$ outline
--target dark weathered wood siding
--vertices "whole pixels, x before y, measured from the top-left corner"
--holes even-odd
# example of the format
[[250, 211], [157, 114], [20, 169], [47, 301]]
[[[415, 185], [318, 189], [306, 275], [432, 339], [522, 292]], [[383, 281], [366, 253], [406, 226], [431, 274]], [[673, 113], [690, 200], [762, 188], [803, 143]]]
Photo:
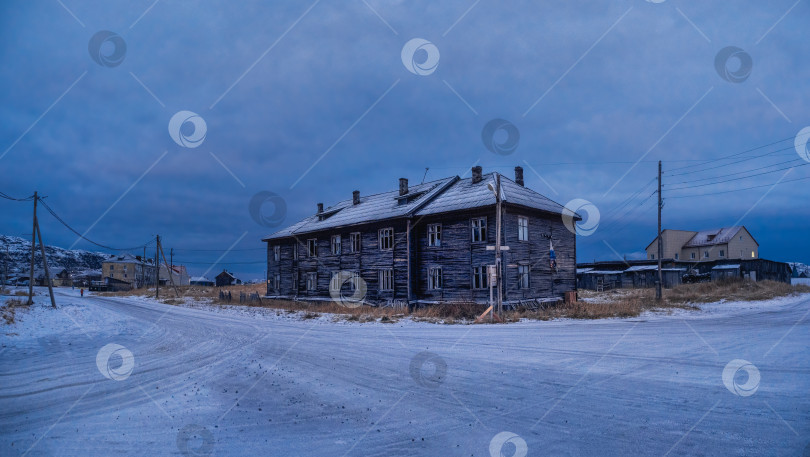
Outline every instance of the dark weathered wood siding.
[[[268, 295], [329, 298], [329, 283], [333, 274], [342, 271], [359, 272], [367, 287], [366, 300], [378, 302], [393, 300], [430, 301], [471, 300], [484, 303], [489, 297], [489, 289], [473, 289], [472, 275], [473, 267], [495, 264], [495, 252], [485, 247], [495, 245], [496, 227], [496, 212], [494, 206], [412, 219], [401, 219], [348, 227], [268, 242]], [[505, 301], [536, 298], [562, 297], [564, 292], [576, 289], [576, 243], [574, 234], [566, 229], [560, 216], [526, 208], [504, 205], [502, 244], [511, 248], [503, 254], [503, 295]], [[487, 221], [487, 239], [482, 242], [472, 242], [472, 218], [485, 217]], [[378, 238], [379, 229], [394, 228], [394, 247], [390, 250], [380, 250]], [[428, 225], [437, 223], [442, 225], [441, 247], [428, 247]], [[380, 291], [379, 271], [383, 269], [393, 269], [394, 291]], [[442, 288], [428, 291], [428, 271], [434, 267], [442, 268]], [[530, 265], [530, 288], [518, 289], [518, 265]], [[529, 241], [518, 241], [518, 216], [526, 216], [529, 222]], [[350, 235], [360, 231], [362, 246], [360, 253], [348, 253]], [[341, 234], [342, 250], [340, 255], [331, 254], [331, 236]], [[317, 291], [306, 291], [306, 279], [309, 272], [317, 273]], [[558, 268], [552, 272], [549, 257], [549, 236], [554, 243]], [[306, 256], [307, 239], [317, 238], [317, 256]], [[408, 274], [409, 257], [406, 231], [411, 225], [410, 261], [411, 275]], [[280, 289], [274, 289], [274, 278], [277, 272], [280, 276]], [[280, 245], [280, 261], [274, 259], [275, 245]], [[294, 260], [293, 249], [296, 244], [299, 251], [298, 259]]]

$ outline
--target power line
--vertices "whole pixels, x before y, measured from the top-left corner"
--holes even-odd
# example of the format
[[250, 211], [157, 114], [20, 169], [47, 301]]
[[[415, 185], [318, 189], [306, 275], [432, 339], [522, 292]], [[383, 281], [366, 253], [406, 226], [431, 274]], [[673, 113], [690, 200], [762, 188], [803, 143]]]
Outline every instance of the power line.
[[758, 150], [768, 147], [790, 140], [795, 140], [799, 135], [789, 137], [764, 145], [749, 149], [736, 153], [714, 159], [708, 160], [701, 164], [697, 164], [689, 165], [682, 167], [674, 168], [669, 171], [675, 171], [683, 169], [690, 168], [727, 159]]
[[699, 194], [689, 195], [675, 196], [671, 196], [667, 198], [675, 199], [688, 198], [706, 196], [711, 196], [728, 193], [736, 192], [758, 188], [773, 186], [780, 184], [799, 181], [810, 179], [810, 176], [807, 177], [797, 178], [789, 180], [786, 180], [779, 182], [747, 187], [743, 188], [721, 191]]
[[[639, 204], [634, 206], [628, 211], [622, 215], [618, 217], [616, 217], [614, 221], [608, 224], [603, 228], [606, 230], [615, 231], [619, 231], [626, 227], [630, 222], [634, 222], [638, 219], [637, 215], [631, 219], [630, 215], [635, 213], [642, 208], [646, 206], [647, 203], [651, 201], [650, 199], [656, 194], [657, 190], [656, 190], [643, 200]], [[625, 221], [627, 222], [617, 227], [617, 225]]]
[[258, 248], [233, 249], [194, 249], [176, 248], [172, 247], [175, 251], [194, 252], [232, 252], [255, 251], [266, 251], [267, 249], [266, 247]]
[[641, 188], [635, 192], [629, 197], [620, 205], [610, 212], [611, 216], [617, 213], [645, 191], [649, 186], [655, 182], [656, 178], [654, 177], [649, 181]]
[[38, 198], [39, 203], [41, 203], [54, 218], [80, 238], [92, 244], [105, 249], [113, 251], [130, 251], [143, 248], [154, 242], [154, 238], [143, 244], [134, 247], [126, 248], [115, 248], [101, 244], [89, 239], [84, 236], [68, 224], [59, 216], [56, 213], [53, 209], [48, 206], [42, 198]]
[[28, 196], [30, 197], [20, 198], [16, 198], [12, 197], [7, 194], [0, 192], [0, 197], [10, 200], [14, 201], [18, 201], [22, 202], [27, 201], [33, 201], [34, 199], [34, 195]]
[[715, 176], [711, 177], [672, 183], [669, 184], [686, 184], [703, 181], [707, 181], [715, 179], [727, 177], [751, 172], [760, 170], [776, 166], [803, 160], [799, 158], [796, 158], [788, 161], [771, 164], [764, 166], [752, 169], [731, 173], [724, 175]]
[[[710, 170], [732, 166], [747, 161], [772, 155], [795, 155], [795, 152], [788, 154], [775, 154], [775, 153], [794, 149], [794, 146], [785, 148], [766, 153], [748, 157], [738, 161], [736, 164], [722, 164], [711, 167], [698, 170], [672, 174], [668, 174], [669, 177], [687, 175], [704, 172]], [[721, 160], [727, 160], [726, 158]], [[721, 159], [716, 160], [720, 161]]]
[[740, 180], [781, 171], [788, 170], [804, 166], [810, 165], [810, 163], [806, 163], [804, 164], [798, 165], [791, 167], [787, 167], [779, 169], [736, 178], [725, 180], [720, 181], [711, 183], [699, 184], [691, 186], [684, 186], [667, 189], [672, 191], [692, 188], [709, 186], [718, 184]]
[[174, 264], [179, 265], [207, 265], [211, 266], [219, 264], [234, 265], [242, 265], [263, 264], [267, 264], [266, 260], [261, 261], [247, 262], [237, 262], [223, 261], [223, 260], [216, 262], [187, 262], [179, 260]]

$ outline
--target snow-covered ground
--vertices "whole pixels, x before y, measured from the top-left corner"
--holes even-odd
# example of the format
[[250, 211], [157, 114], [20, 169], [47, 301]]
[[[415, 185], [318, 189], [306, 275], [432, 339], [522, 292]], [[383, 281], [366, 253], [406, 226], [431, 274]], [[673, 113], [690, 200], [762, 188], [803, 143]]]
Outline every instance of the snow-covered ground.
[[17, 312], [17, 323], [2, 328], [0, 363], [0, 455], [190, 455], [429, 456], [572, 455], [802, 455], [810, 441], [810, 321], [810, 295], [753, 303], [721, 303], [702, 306], [703, 310], [645, 314], [637, 318], [590, 321], [564, 320], [496, 325], [439, 325], [403, 320], [395, 324], [331, 322], [330, 318], [302, 319], [257, 309], [170, 306], [143, 299], [78, 297], [78, 290], [59, 288], [56, 311], [41, 294], [32, 310]]

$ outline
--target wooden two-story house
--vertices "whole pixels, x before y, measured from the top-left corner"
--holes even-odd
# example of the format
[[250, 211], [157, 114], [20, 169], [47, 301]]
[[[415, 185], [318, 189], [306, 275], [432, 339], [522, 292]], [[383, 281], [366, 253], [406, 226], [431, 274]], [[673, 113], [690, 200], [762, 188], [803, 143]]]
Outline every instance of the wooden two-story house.
[[[399, 179], [399, 190], [366, 196], [355, 190], [352, 197], [326, 208], [319, 202], [316, 213], [262, 240], [267, 243], [268, 296], [320, 300], [334, 299], [336, 291], [372, 303], [399, 301], [410, 305], [454, 301], [486, 302], [490, 296], [487, 266], [495, 264], [496, 194], [488, 187], [497, 181], [496, 173], [482, 174], [481, 167], [473, 167], [470, 178], [450, 177], [409, 187], [407, 179]], [[576, 237], [563, 223], [563, 206], [524, 186], [522, 168], [516, 166], [514, 181], [501, 175], [502, 243], [509, 250], [502, 250], [503, 301], [508, 303], [520, 300], [559, 298], [576, 287]], [[355, 293], [362, 284], [362, 294]]]

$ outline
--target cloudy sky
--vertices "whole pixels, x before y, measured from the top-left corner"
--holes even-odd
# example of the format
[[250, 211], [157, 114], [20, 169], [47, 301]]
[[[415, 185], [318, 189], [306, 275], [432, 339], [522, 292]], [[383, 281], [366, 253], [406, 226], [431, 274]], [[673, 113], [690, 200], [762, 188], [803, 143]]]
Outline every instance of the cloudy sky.
[[[0, 17], [0, 191], [18, 198], [38, 191], [66, 222], [93, 241], [112, 247], [136, 247], [159, 233], [178, 259], [199, 275], [223, 255], [213, 272], [226, 267], [250, 279], [264, 272], [261, 237], [314, 212], [318, 201], [330, 206], [358, 189], [364, 194], [395, 190], [399, 177], [428, 180], [465, 173], [475, 164], [511, 177], [515, 164], [525, 167], [527, 185], [561, 204], [583, 198], [599, 210], [599, 225], [592, 235], [579, 237], [579, 261], [639, 255], [656, 234], [654, 183], [658, 159], [664, 166], [664, 227], [697, 230], [743, 223], [760, 243], [763, 258], [810, 262], [810, 166], [802, 129], [810, 125], [809, 1], [688, 2], [676, 0], [566, 1], [552, 2], [472, 0], [455, 2], [362, 0], [301, 2], [19, 0], [2, 2]], [[30, 204], [0, 200], [0, 234], [30, 235]], [[482, 130], [493, 119], [505, 119], [520, 135], [515, 151], [491, 152], [482, 141]], [[43, 211], [40, 223], [47, 243], [95, 250]], [[513, 140], [502, 128], [494, 133], [494, 145]], [[250, 201], [259, 193], [260, 212], [250, 212]], [[170, 135], [170, 119], [180, 111], [178, 126]]]

